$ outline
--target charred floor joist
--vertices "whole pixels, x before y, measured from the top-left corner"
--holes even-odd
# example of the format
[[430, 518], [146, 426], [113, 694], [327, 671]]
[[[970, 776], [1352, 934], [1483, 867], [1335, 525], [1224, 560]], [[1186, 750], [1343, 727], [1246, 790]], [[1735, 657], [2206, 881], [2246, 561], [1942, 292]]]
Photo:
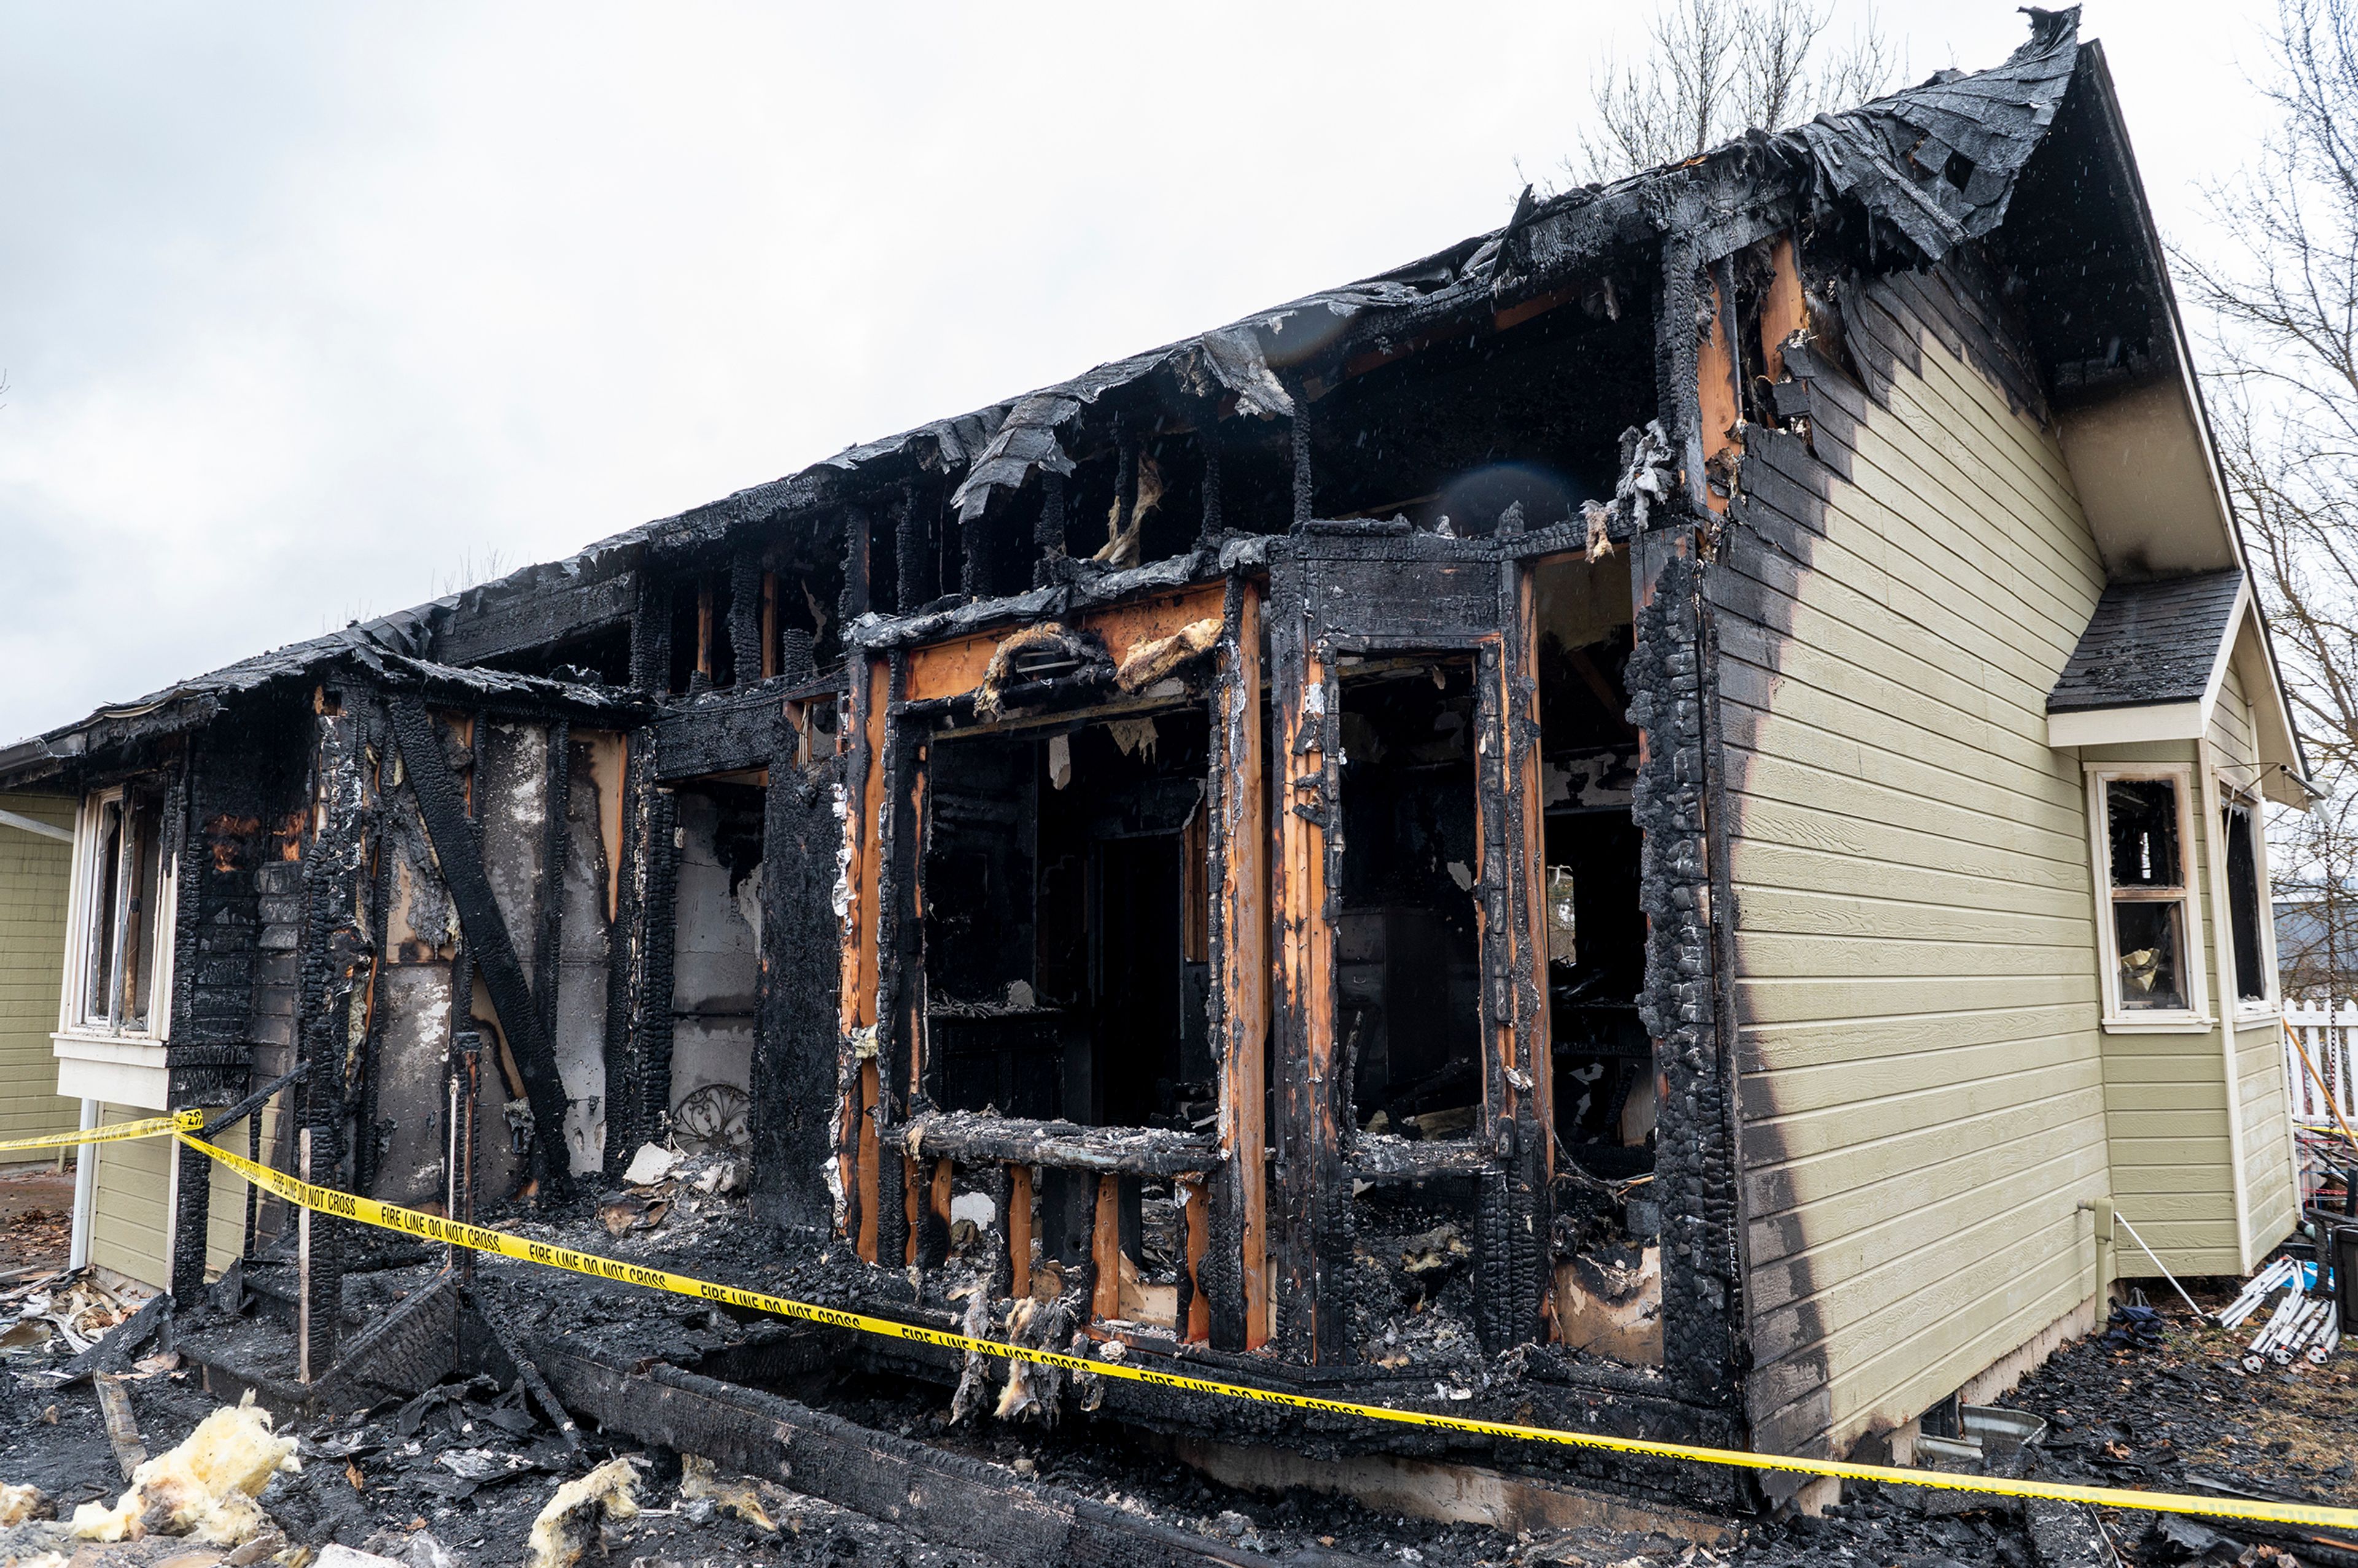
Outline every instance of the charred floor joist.
[[[2102, 594], [2244, 568], [2102, 57], [2069, 13], [2042, 13], [2010, 59], [1613, 185], [1522, 201], [1509, 225], [1398, 269], [901, 436], [429, 605], [240, 665], [0, 752], [0, 782], [69, 779], [168, 889], [169, 1033], [85, 987], [74, 1015], [157, 1042], [176, 1104], [222, 1104], [300, 1061], [310, 1076], [265, 1141], [287, 1165], [299, 1124], [325, 1179], [407, 1204], [489, 1206], [613, 1187], [644, 1142], [745, 1152], [755, 1224], [800, 1258], [799, 1287], [844, 1306], [1357, 1398], [1811, 1454], [1905, 1444], [1917, 1414], [2082, 1323], [2121, 1264], [2089, 1234], [2082, 1200], [2136, 1183], [2132, 1053], [2208, 1026], [2236, 1073], [2235, 1028], [2202, 1010], [2205, 882], [2119, 892], [2091, 859], [2115, 778], [2193, 799], [2182, 832], [2260, 795], [2299, 804], [2301, 763], [2249, 595], [2221, 592], [2193, 729], [2157, 730], [2158, 697], [2056, 685]], [[2267, 1128], [2234, 1126], [2228, 1227], [2188, 1222], [2184, 1259], [2266, 1246], [2278, 1219]], [[1105, 1409], [1163, 1431], [1249, 1440], [1260, 1415], [1113, 1384]], [[194, 1289], [209, 1265], [203, 1180], [183, 1173], [175, 1281]], [[2123, 934], [2172, 918], [2174, 976], [2123, 989]], [[1667, 1479], [1557, 1454], [1514, 1461], [1640, 1490]], [[1399, 1432], [1335, 1428], [1324, 1448], [1399, 1449]]]

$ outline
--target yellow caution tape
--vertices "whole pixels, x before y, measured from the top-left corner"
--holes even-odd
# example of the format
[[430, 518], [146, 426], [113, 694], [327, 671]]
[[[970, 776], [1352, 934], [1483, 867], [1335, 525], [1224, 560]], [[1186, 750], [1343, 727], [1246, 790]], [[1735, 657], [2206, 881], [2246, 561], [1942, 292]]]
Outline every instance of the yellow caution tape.
[[1480, 1435], [1736, 1467], [1943, 1489], [2358, 1531], [2358, 1509], [2051, 1483], [1804, 1458], [1483, 1421], [1275, 1391], [983, 1339], [726, 1286], [419, 1212], [301, 1181], [183, 1133], [179, 1140], [286, 1200], [331, 1217], [405, 1233], [426, 1240], [815, 1324], [1170, 1389], [1312, 1411]]
[[205, 1116], [201, 1110], [189, 1109], [165, 1116], [73, 1131], [29, 1138], [0, 1141], [0, 1151], [61, 1147], [139, 1139], [202, 1129]]

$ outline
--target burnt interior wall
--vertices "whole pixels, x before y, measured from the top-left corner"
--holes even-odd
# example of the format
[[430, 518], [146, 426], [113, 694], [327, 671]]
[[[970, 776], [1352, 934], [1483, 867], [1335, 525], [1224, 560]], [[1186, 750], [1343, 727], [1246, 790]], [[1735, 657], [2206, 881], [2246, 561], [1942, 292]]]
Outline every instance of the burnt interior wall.
[[671, 928], [672, 978], [669, 998], [671, 1054], [666, 1110], [675, 1114], [694, 1096], [693, 1117], [708, 1106], [741, 1116], [751, 1087], [761, 965], [765, 821], [764, 789], [751, 785], [710, 782], [680, 785], [673, 792], [676, 841]]
[[[555, 1134], [566, 1171], [599, 1170], [604, 1160], [609, 976], [620, 887], [610, 840], [619, 838], [623, 741], [619, 733], [514, 714], [439, 709], [429, 718], [430, 730], [481, 860], [496, 914], [526, 975], [537, 1028], [553, 1051], [565, 1119]], [[385, 910], [368, 1040], [372, 1064], [366, 1113], [372, 1153], [362, 1168], [371, 1195], [399, 1202], [434, 1203], [448, 1192], [448, 1088], [458, 1036], [471, 1033], [482, 1042], [473, 1181], [479, 1196], [490, 1201], [515, 1193], [531, 1175], [532, 1117], [519, 1044], [502, 1018], [472, 951], [405, 757], [390, 746], [381, 752], [381, 837], [373, 872]]]
[[1314, 513], [1323, 518], [1403, 514], [1421, 528], [1446, 527], [1460, 536], [1487, 536], [1510, 506], [1520, 506], [1524, 526], [1536, 529], [1575, 521], [1583, 502], [1611, 495], [1617, 472], [1619, 434], [1643, 419], [1652, 399], [1652, 323], [1646, 309], [1626, 308], [1628, 285], [1600, 282], [1577, 298], [1500, 330], [1445, 338], [1345, 380], [1307, 407], [1315, 486]]

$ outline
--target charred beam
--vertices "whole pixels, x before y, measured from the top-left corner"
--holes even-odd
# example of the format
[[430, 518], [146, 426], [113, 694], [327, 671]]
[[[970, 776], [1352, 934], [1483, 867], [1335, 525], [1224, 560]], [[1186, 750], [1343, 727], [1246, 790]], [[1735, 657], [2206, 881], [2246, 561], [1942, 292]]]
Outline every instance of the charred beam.
[[1212, 1140], [1162, 1130], [1083, 1127], [1071, 1122], [1027, 1120], [968, 1112], [949, 1112], [923, 1117], [905, 1124], [887, 1124], [882, 1135], [920, 1158], [944, 1157], [967, 1164], [1003, 1162], [1103, 1174], [1168, 1176], [1204, 1172], [1218, 1160]]
[[443, 624], [435, 643], [435, 655], [441, 662], [460, 665], [553, 644], [615, 626], [630, 619], [638, 599], [636, 574], [625, 571], [602, 580], [557, 589], [531, 592], [487, 604], [481, 594], [466, 596]]
[[1092, 1568], [1110, 1563], [1131, 1568], [1274, 1568], [1274, 1560], [1172, 1527], [1146, 1520], [1090, 1498], [1019, 1477], [995, 1465], [864, 1427], [780, 1397], [657, 1365], [638, 1376], [546, 1339], [531, 1346], [551, 1385], [569, 1407], [599, 1422], [603, 1430], [712, 1460], [726, 1468], [787, 1483], [796, 1491], [893, 1523], [924, 1539], [965, 1546], [1029, 1568]]

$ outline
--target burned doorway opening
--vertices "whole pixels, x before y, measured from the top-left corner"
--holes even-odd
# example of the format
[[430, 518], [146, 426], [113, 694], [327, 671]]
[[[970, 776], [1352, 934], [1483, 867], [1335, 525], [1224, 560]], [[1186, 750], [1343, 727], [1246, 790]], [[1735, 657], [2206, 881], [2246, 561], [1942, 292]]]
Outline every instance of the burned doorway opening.
[[760, 978], [764, 788], [762, 773], [705, 777], [675, 786], [675, 859], [670, 1011], [671, 1043], [667, 1119], [674, 1140], [683, 1147], [746, 1147]]
[[1646, 922], [1639, 904], [1641, 835], [1632, 815], [1639, 740], [1629, 722], [1626, 669], [1633, 645], [1630, 587], [1626, 557], [1590, 561], [1579, 557], [1552, 557], [1533, 568], [1541, 737], [1545, 911], [1557, 1169], [1553, 1243], [1558, 1330], [1569, 1345], [1619, 1360], [1658, 1366], [1661, 1360], [1660, 1208], [1652, 1185], [1661, 1076], [1638, 1004], [1645, 977]]

